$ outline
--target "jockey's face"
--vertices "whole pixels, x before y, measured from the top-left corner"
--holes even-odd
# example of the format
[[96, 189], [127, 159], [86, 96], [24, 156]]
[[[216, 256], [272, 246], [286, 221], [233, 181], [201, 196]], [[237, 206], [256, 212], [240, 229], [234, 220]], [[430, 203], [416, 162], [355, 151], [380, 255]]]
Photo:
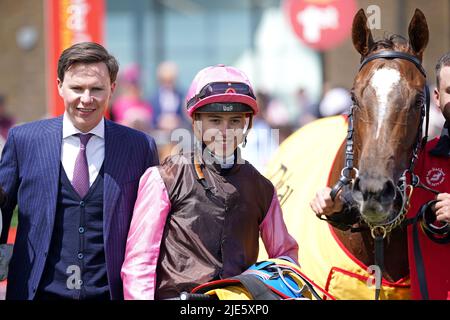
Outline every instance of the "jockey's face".
[[197, 139], [201, 133], [201, 139], [206, 145], [209, 150], [218, 156], [225, 157], [232, 155], [239, 144], [242, 143], [244, 137], [243, 133], [246, 126], [246, 120], [245, 113], [240, 113], [217, 112], [213, 113], [198, 113], [196, 123], [198, 123], [196, 130]]

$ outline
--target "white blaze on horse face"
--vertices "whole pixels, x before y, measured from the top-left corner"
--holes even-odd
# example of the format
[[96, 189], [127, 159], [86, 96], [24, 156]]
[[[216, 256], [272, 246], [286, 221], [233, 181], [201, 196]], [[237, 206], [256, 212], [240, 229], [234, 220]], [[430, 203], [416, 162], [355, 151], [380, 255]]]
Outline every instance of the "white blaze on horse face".
[[399, 71], [394, 69], [388, 68], [381, 68], [376, 70], [370, 81], [372, 88], [375, 90], [378, 102], [378, 119], [377, 128], [376, 139], [378, 139], [382, 123], [387, 111], [388, 107], [388, 99], [389, 95], [395, 87], [400, 80], [400, 75]]

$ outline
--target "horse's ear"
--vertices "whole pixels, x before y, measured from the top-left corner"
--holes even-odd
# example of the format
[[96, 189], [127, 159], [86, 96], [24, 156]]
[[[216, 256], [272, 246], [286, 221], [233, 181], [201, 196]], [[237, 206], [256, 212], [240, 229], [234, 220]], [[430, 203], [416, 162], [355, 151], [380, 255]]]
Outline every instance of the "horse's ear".
[[355, 16], [353, 20], [352, 29], [352, 38], [353, 44], [355, 48], [362, 56], [366, 56], [370, 49], [373, 44], [373, 39], [372, 34], [367, 24], [367, 18], [363, 9], [360, 9]]
[[421, 10], [416, 9], [414, 15], [411, 20], [409, 25], [408, 32], [410, 43], [412, 48], [419, 57], [422, 58], [423, 51], [424, 51], [428, 43], [429, 37], [429, 31], [427, 23], [425, 16]]

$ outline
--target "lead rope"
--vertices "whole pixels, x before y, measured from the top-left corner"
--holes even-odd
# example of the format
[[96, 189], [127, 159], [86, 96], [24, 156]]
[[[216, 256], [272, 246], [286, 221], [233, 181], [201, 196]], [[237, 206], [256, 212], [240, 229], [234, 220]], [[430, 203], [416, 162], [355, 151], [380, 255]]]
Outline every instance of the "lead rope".
[[375, 278], [376, 283], [375, 284], [375, 300], [379, 300], [381, 292], [382, 278], [382, 274], [384, 267], [384, 239], [385, 233], [383, 237], [383, 235], [377, 235], [375, 238], [375, 258], [374, 263], [379, 267], [380, 271], [380, 276]]

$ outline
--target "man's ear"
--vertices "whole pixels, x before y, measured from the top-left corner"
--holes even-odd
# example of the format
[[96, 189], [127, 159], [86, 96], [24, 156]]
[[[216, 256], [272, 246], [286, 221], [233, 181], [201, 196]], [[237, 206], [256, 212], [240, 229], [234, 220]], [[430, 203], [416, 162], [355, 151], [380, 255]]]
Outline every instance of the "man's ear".
[[111, 86], [111, 94], [113, 94], [114, 93], [117, 86], [117, 82], [116, 81], [112, 83]]
[[63, 97], [62, 88], [63, 84], [63, 80], [62, 82], [58, 77], [57, 79], [57, 84], [58, 92], [61, 97]]
[[435, 88], [433, 92], [433, 96], [435, 105], [440, 109], [440, 102], [439, 97], [440, 99], [440, 94], [438, 88]]

